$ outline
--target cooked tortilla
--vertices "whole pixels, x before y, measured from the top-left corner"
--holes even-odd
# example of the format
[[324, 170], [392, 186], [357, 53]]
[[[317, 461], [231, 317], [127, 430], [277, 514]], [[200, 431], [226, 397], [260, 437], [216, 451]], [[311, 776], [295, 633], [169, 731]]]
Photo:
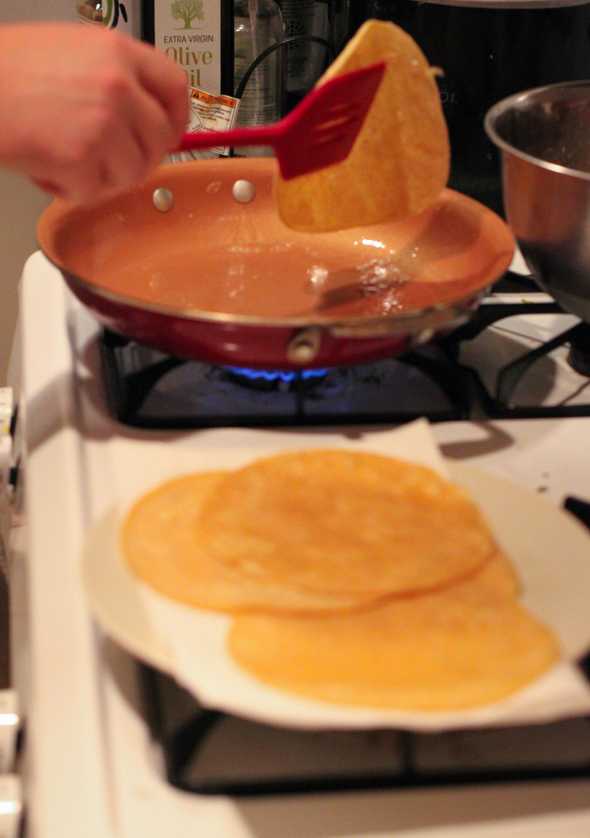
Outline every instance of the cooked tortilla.
[[203, 502], [197, 524], [197, 539], [203, 550], [226, 568], [248, 580], [317, 594], [374, 598], [433, 590], [467, 576], [485, 563], [497, 549], [493, 537], [478, 507], [463, 490], [438, 475], [430, 468], [381, 455], [341, 449], [296, 451], [261, 459], [228, 474], [213, 487]]
[[198, 541], [196, 523], [200, 509], [206, 497], [224, 478], [224, 472], [209, 472], [189, 475], [165, 482], [140, 498], [131, 509], [124, 522], [121, 533], [121, 547], [124, 561], [139, 579], [162, 595], [189, 606], [233, 613], [252, 610], [276, 612], [329, 612], [357, 607], [375, 598], [326, 592], [299, 591], [284, 584], [239, 572], [211, 558]]
[[448, 179], [450, 154], [448, 134], [434, 73], [421, 50], [411, 36], [393, 23], [371, 19], [362, 25], [320, 80], [319, 84], [337, 75], [382, 61], [387, 61], [387, 69], [353, 149], [344, 161], [333, 166], [288, 180], [277, 178], [276, 191], [279, 214], [288, 227], [301, 231], [322, 232], [397, 220], [419, 213], [432, 204], [440, 194]]
[[328, 617], [296, 618], [252, 616], [235, 618], [228, 639], [228, 649], [235, 662], [263, 683], [299, 696], [333, 704], [410, 711], [454, 711], [482, 706], [504, 699], [542, 675], [559, 659], [559, 646], [553, 634], [514, 599], [514, 579], [501, 553], [470, 579], [437, 592], [406, 598], [398, 598], [360, 613]]

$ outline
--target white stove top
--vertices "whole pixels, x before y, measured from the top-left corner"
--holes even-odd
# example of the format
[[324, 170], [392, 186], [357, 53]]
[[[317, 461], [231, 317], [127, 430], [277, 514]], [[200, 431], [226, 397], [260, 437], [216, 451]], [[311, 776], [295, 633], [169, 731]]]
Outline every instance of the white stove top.
[[[198, 835], [207, 838], [401, 838], [485, 838], [489, 836], [562, 836], [585, 838], [590, 835], [590, 780], [579, 781], [368, 793], [346, 793], [251, 799], [207, 798], [176, 791], [165, 782], [140, 709], [135, 662], [96, 630], [87, 608], [79, 574], [80, 554], [87, 528], [108, 507], [117, 491], [117, 468], [128, 456], [148, 465], [151, 446], [159, 442], [181, 447], [195, 461], [203, 447], [227, 445], [230, 438], [254, 446], [262, 430], [215, 430], [157, 433], [123, 428], [107, 415], [97, 374], [96, 326], [70, 295], [60, 277], [39, 253], [30, 258], [23, 274], [20, 321], [22, 377], [19, 418], [25, 428], [24, 487], [26, 523], [22, 538], [13, 539], [14, 639], [17, 687], [22, 697], [27, 723], [24, 775], [28, 835], [38, 838], [124, 838]], [[437, 423], [433, 428], [445, 455], [497, 472], [560, 503], [568, 495], [590, 498], [587, 446], [590, 418]], [[576, 321], [563, 315], [547, 315], [540, 319], [512, 318], [474, 342], [472, 353], [515, 353]], [[535, 384], [548, 402], [589, 398], [586, 381], [559, 359], [544, 362]], [[362, 428], [362, 434], [379, 434], [378, 428]]]

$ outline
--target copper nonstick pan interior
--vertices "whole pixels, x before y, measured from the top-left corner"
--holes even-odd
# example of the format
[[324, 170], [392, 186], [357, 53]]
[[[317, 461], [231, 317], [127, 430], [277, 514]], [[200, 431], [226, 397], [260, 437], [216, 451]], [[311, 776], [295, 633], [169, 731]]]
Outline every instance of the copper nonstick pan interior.
[[[491, 211], [461, 194], [446, 190], [434, 207], [408, 221], [313, 235], [291, 231], [279, 219], [273, 199], [274, 159], [213, 159], [161, 167], [138, 189], [104, 203], [81, 209], [56, 200], [43, 214], [37, 230], [43, 253], [61, 269], [71, 288], [104, 324], [126, 335], [187, 356], [222, 362], [290, 367], [329, 362], [352, 363], [402, 348], [426, 330], [435, 331], [454, 321], [509, 266], [515, 245], [507, 225]], [[315, 352], [289, 353], [289, 347], [302, 330], [315, 332]], [[171, 330], [183, 334], [180, 347], [171, 340]], [[353, 341], [353, 346], [337, 348], [336, 343]]]

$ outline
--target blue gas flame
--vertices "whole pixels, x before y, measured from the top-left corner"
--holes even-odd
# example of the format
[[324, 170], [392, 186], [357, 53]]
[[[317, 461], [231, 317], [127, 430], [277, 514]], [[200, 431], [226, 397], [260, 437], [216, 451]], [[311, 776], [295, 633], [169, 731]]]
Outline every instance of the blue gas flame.
[[328, 371], [327, 369], [314, 369], [298, 371], [266, 370], [261, 370], [242, 367], [231, 366], [225, 368], [232, 373], [246, 378], [250, 380], [262, 380], [270, 382], [279, 381], [289, 383], [298, 378], [306, 380], [325, 377]]

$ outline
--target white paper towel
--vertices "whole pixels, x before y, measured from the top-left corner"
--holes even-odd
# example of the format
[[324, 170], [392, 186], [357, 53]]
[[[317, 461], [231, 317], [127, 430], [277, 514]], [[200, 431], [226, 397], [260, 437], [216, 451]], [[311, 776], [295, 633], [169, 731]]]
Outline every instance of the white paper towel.
[[[590, 713], [590, 688], [572, 660], [565, 659], [533, 684], [503, 702], [477, 709], [453, 713], [389, 711], [335, 706], [298, 698], [261, 684], [233, 663], [226, 650], [226, 637], [231, 617], [187, 607], [162, 597], [144, 585], [134, 582], [150, 625], [168, 649], [170, 669], [180, 684], [194, 693], [202, 704], [261, 721], [302, 728], [343, 728], [388, 727], [433, 731], [477, 726], [537, 723]], [[586, 620], [586, 603], [590, 588], [590, 539], [567, 515], [538, 497], [514, 486], [515, 498], [505, 496], [511, 485], [492, 477], [480, 481], [475, 471], [469, 487], [487, 515], [488, 507], [495, 533], [516, 565], [526, 591], [529, 579], [532, 599], [524, 602], [560, 636], [566, 657], [590, 647], [590, 620]], [[421, 420], [367, 439], [348, 440], [340, 436], [330, 439], [312, 436], [298, 447], [347, 447], [357, 451], [375, 451], [429, 466], [449, 477], [448, 463], [441, 456], [427, 422]], [[581, 585], [585, 594], [573, 602], [571, 595], [557, 607], [550, 593], [562, 598], [568, 587], [556, 567], [555, 546], [568, 540], [571, 569], [563, 567], [563, 573], [576, 572], [569, 585]], [[248, 454], [231, 445], [216, 466], [231, 468], [258, 457], [285, 449], [270, 435], [265, 449]], [[535, 532], [523, 539], [522, 525], [530, 514], [535, 514]], [[545, 561], [547, 573], [539, 574], [539, 563]], [[540, 520], [537, 504], [545, 504]], [[506, 501], [507, 515], [499, 512]]]

